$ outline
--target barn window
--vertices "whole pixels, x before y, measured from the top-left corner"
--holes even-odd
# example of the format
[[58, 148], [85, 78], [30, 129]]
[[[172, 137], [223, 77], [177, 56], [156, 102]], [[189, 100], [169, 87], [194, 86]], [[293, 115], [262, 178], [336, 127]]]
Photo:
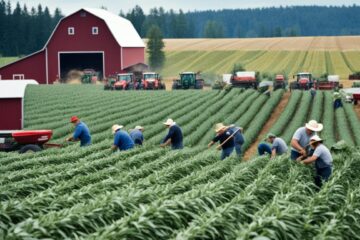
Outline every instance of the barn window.
[[68, 30], [68, 35], [74, 35], [75, 33], [75, 31], [74, 27], [69, 27]]
[[81, 12], [80, 15], [82, 17], [86, 17], [86, 12]]
[[13, 80], [24, 80], [25, 79], [24, 74], [13, 74]]
[[92, 27], [92, 34], [94, 35], [98, 35], [98, 27]]

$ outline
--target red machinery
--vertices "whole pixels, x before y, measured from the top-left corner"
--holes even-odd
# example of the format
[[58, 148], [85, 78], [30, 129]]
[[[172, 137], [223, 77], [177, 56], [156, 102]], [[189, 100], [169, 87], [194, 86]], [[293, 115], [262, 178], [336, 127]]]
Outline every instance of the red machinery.
[[6, 151], [4, 152], [13, 151], [19, 151], [19, 153], [36, 152], [43, 150], [46, 147], [62, 147], [58, 144], [51, 144], [47, 143], [51, 138], [53, 133], [52, 130], [22, 130], [19, 131], [0, 132], [0, 151]]
[[273, 87], [274, 85], [274, 90], [281, 89], [285, 89], [287, 84], [286, 83], [286, 79], [284, 75], [279, 75], [281, 74], [275, 76], [274, 84]]
[[239, 71], [234, 74], [231, 79], [231, 83], [233, 87], [248, 88], [252, 88], [257, 89], [259, 84], [259, 78], [257, 72], [253, 71]]
[[165, 89], [165, 84], [162, 83], [160, 75], [154, 72], [145, 72], [142, 77], [141, 86], [140, 88], [146, 90], [154, 90]]

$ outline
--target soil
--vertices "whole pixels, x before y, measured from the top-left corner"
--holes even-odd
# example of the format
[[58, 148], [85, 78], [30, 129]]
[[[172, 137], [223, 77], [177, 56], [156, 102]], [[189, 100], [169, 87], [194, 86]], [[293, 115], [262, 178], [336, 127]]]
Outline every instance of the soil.
[[360, 105], [358, 102], [358, 105], [354, 105], [354, 109], [359, 119], [360, 119]]
[[281, 114], [284, 110], [289, 100], [291, 94], [288, 90], [283, 96], [280, 102], [275, 110], [271, 115], [270, 118], [263, 127], [257, 139], [256, 140], [244, 154], [244, 160], [248, 160], [253, 156], [256, 154], [258, 144], [263, 140], [270, 129], [275, 123], [280, 116]]

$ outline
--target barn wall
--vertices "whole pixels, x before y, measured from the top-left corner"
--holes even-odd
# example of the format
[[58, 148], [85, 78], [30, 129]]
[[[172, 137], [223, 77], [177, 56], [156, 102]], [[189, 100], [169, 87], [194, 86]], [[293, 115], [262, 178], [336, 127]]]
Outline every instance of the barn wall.
[[22, 129], [22, 99], [20, 98], [15, 98], [13, 99], [0, 99], [0, 130], [18, 130]]
[[145, 50], [146, 49], [137, 47], [138, 48], [131, 47], [133, 48], [128, 47], [126, 48], [122, 48], [123, 52], [123, 68], [125, 68], [138, 63], [145, 63]]
[[[65, 51], [75, 51], [73, 52], [82, 51], [104, 51], [105, 64], [105, 76], [117, 72], [121, 71], [121, 60], [120, 47], [112, 35], [106, 24], [103, 20], [96, 17], [86, 12], [86, 16], [82, 18], [81, 13], [84, 11], [79, 11], [79, 12], [62, 20], [52, 38], [49, 42], [47, 47], [48, 51], [49, 75], [49, 82], [53, 82], [57, 78], [58, 72], [58, 52]], [[96, 26], [99, 30], [99, 35], [92, 35], [92, 27]], [[68, 35], [68, 27], [74, 27], [75, 31], [75, 35]]]
[[40, 84], [46, 84], [46, 72], [45, 55], [45, 51], [42, 51], [28, 57], [26, 57], [15, 62], [0, 68], [0, 72], [1, 78], [2, 80], [9, 79], [13, 79], [13, 74], [24, 74], [24, 78], [27, 79], [32, 79], [36, 80]]

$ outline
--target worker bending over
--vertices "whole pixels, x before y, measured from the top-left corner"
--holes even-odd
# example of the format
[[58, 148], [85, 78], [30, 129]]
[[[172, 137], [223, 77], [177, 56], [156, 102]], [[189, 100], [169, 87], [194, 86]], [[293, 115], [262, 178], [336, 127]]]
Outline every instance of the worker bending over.
[[80, 147], [82, 147], [89, 146], [91, 143], [91, 137], [89, 129], [85, 123], [81, 121], [80, 120], [77, 116], [73, 116], [72, 118], [71, 116], [70, 122], [75, 126], [75, 130], [72, 137], [67, 138], [66, 141], [71, 142], [81, 141], [80, 142]]
[[288, 147], [285, 141], [281, 138], [276, 136], [275, 134], [269, 133], [266, 138], [265, 141], [266, 141], [273, 145], [271, 146], [266, 143], [260, 143], [258, 147], [258, 151], [259, 155], [263, 155], [266, 153], [267, 153], [272, 156], [271, 157], [271, 158], [275, 158], [276, 156], [286, 154], [288, 150]]
[[132, 139], [128, 133], [126, 131], [122, 130], [120, 130], [124, 127], [121, 125], [117, 125], [117, 124], [112, 126], [112, 132], [114, 136], [114, 142], [111, 148], [114, 151], [120, 150], [121, 151], [125, 151], [133, 148], [134, 147], [134, 143]]
[[333, 159], [330, 150], [323, 144], [323, 140], [318, 136], [316, 135], [310, 138], [310, 145], [311, 147], [314, 151], [312, 155], [306, 158], [300, 157], [297, 161], [303, 164], [310, 164], [314, 162], [315, 162], [315, 171], [316, 169], [315, 182], [316, 186], [321, 187], [323, 181], [327, 182], [332, 173], [332, 165]]
[[292, 138], [291, 143], [291, 159], [294, 160], [298, 159], [301, 156], [306, 157], [307, 155], [310, 138], [314, 136], [316, 132], [320, 132], [323, 128], [323, 125], [319, 123], [315, 120], [310, 120], [309, 122], [305, 124], [305, 127], [301, 127], [297, 129]]
[[215, 125], [215, 129], [216, 135], [213, 139], [208, 145], [208, 149], [209, 148], [214, 144], [219, 141], [220, 145], [216, 148], [218, 149], [222, 148], [221, 160], [223, 160], [228, 157], [230, 156], [234, 149], [235, 144], [233, 131], [228, 127], [222, 124], [223, 123], [219, 123]]
[[338, 92], [334, 92], [333, 97], [334, 101], [333, 105], [335, 110], [338, 108], [342, 107], [341, 94]]
[[160, 145], [161, 147], [165, 147], [171, 144], [172, 149], [174, 150], [183, 148], [183, 136], [181, 128], [171, 119], [168, 119], [167, 121], [163, 123], [169, 129], [168, 133], [161, 143]]
[[238, 127], [233, 124], [232, 123], [229, 127], [229, 128], [234, 134], [234, 142], [235, 148], [234, 146], [237, 156], [240, 157], [242, 152], [241, 153], [241, 148], [244, 143], [245, 139], [243, 135], [243, 129], [242, 127]]
[[136, 126], [135, 129], [133, 129], [129, 130], [129, 134], [132, 139], [136, 145], [140, 145], [140, 147], [143, 143], [144, 139], [143, 133], [144, 129], [142, 126]]

